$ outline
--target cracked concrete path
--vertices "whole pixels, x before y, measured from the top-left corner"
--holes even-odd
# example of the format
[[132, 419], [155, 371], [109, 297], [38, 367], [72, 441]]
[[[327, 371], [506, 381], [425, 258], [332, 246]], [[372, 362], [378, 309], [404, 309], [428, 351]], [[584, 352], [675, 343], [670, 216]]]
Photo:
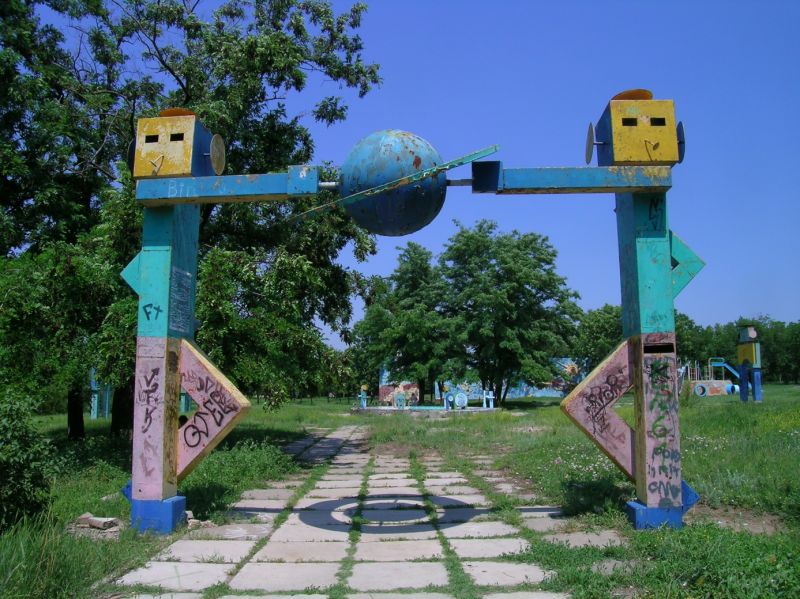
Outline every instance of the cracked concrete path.
[[[315, 434], [287, 446], [284, 450], [312, 464], [330, 464], [301, 498], [294, 495], [307, 482], [300, 476], [264, 489], [247, 490], [230, 509], [231, 524], [195, 530], [173, 543], [144, 566], [127, 573], [116, 582], [121, 586], [138, 585], [161, 588], [162, 596], [189, 599], [213, 587], [216, 598], [220, 584], [241, 599], [246, 592], [260, 597], [325, 598], [331, 593], [355, 599], [389, 599], [412, 596], [427, 599], [453, 599], [453, 576], [467, 576], [478, 593], [491, 597], [557, 599], [568, 595], [530, 590], [553, 574], [536, 565], [504, 560], [530, 547], [520, 530], [492, 517], [489, 500], [459, 472], [447, 471], [441, 458], [428, 455], [415, 465], [407, 458], [368, 451], [365, 428], [347, 425], [325, 435]], [[560, 515], [556, 508], [533, 506], [521, 509], [524, 522], [555, 520]]]

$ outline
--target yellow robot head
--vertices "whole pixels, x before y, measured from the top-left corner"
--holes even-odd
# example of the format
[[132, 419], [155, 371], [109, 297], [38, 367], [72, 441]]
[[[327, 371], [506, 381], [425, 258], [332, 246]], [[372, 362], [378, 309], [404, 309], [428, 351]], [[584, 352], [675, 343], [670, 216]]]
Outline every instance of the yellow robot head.
[[[672, 100], [654, 100], [650, 90], [637, 89], [623, 92], [612, 98], [599, 120], [596, 129], [596, 145], [598, 145], [598, 166], [650, 165], [674, 165], [683, 159], [683, 131], [682, 124], [676, 128], [674, 104]], [[589, 144], [594, 141], [590, 127], [590, 140], [587, 140], [587, 158], [590, 159]]]
[[162, 111], [157, 118], [139, 118], [135, 142], [131, 151], [130, 164], [133, 177], [137, 179], [163, 177], [204, 176], [220, 175], [224, 171], [225, 161], [225, 146], [221, 136], [211, 134], [200, 122], [194, 113], [185, 109], [177, 108]]

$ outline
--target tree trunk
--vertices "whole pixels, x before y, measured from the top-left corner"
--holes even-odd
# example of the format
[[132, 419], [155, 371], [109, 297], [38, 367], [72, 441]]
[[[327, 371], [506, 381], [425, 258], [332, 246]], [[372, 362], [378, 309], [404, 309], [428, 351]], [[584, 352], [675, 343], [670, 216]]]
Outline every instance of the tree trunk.
[[133, 407], [134, 385], [134, 380], [132, 377], [127, 383], [120, 387], [114, 389], [113, 403], [111, 409], [111, 435], [121, 435], [133, 429]]
[[85, 437], [84, 418], [83, 409], [84, 407], [83, 386], [78, 386], [73, 388], [68, 392], [67, 405], [67, 412], [68, 438], [73, 439], [81, 439]]
[[422, 379], [417, 381], [418, 387], [418, 405], [422, 405], [424, 402], [425, 390], [426, 388], [425, 381], [426, 380]]

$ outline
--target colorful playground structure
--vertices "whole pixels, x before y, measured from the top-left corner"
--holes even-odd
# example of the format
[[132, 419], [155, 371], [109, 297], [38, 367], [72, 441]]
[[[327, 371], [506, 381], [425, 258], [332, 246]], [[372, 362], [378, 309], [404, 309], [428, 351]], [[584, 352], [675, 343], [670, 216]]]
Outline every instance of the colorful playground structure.
[[[682, 526], [682, 516], [698, 499], [693, 490], [682, 480], [673, 298], [690, 282], [704, 264], [668, 227], [666, 195], [672, 184], [671, 168], [684, 157], [683, 127], [676, 123], [672, 100], [655, 100], [648, 90], [630, 90], [612, 98], [595, 127], [590, 126], [586, 147], [587, 165], [598, 146], [598, 167], [506, 168], [498, 161], [480, 161], [499, 149], [495, 145], [447, 162], [421, 137], [394, 129], [374, 133], [357, 144], [344, 163], [339, 181], [322, 181], [320, 166], [289, 166], [287, 172], [223, 176], [226, 149], [220, 136], [211, 134], [190, 110], [164, 110], [159, 117], [139, 119], [130, 168], [136, 181], [136, 200], [144, 207], [143, 249], [121, 274], [139, 296], [136, 356], [131, 520], [133, 528], [167, 533], [184, 521], [185, 498], [176, 495], [178, 482], [232, 429], [251, 404], [193, 343], [200, 204], [284, 200], [313, 196], [323, 189], [339, 189], [340, 199], [292, 218], [341, 205], [362, 227], [376, 234], [403, 235], [418, 230], [433, 220], [443, 204], [448, 184], [471, 188], [472, 192], [497, 195], [615, 193], [625, 341], [564, 400], [562, 410], [635, 482], [638, 500], [627, 505], [635, 527]], [[635, 429], [613, 412], [613, 403], [632, 386], [635, 390]], [[182, 387], [199, 408], [179, 430], [178, 402]], [[472, 178], [448, 182], [445, 171], [471, 163]]]
[[[692, 393], [699, 397], [713, 397], [739, 393], [742, 401], [747, 402], [751, 389], [754, 401], [758, 403], [763, 401], [761, 379], [761, 360], [760, 343], [757, 339], [757, 332], [754, 326], [747, 325], [740, 327], [737, 348], [738, 369], [721, 357], [710, 357], [705, 367], [701, 368], [697, 362], [684, 366], [685, 378], [690, 381]], [[740, 382], [738, 384], [731, 383], [727, 375]]]

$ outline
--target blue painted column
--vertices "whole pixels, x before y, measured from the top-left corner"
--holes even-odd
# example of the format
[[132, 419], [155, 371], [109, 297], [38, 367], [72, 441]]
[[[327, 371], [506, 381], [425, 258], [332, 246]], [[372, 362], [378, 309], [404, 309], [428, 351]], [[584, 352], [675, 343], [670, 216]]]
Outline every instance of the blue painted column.
[[668, 225], [666, 197], [664, 193], [616, 194], [616, 212], [618, 229], [623, 331], [631, 348], [636, 423], [634, 428], [633, 467], [638, 501], [628, 502], [628, 513], [637, 529], [667, 525], [673, 527], [682, 527], [682, 514], [697, 500], [694, 492], [682, 481], [678, 402], [679, 397], [675, 343], [675, 328], [673, 298], [677, 292], [673, 283], [672, 242]]
[[200, 206], [185, 205], [144, 209], [143, 249], [123, 272], [123, 277], [139, 295], [134, 410], [132, 499], [131, 526], [140, 531], [170, 532], [185, 519], [185, 498], [177, 495], [177, 468], [178, 408], [181, 380], [179, 367], [181, 338], [193, 339]]

